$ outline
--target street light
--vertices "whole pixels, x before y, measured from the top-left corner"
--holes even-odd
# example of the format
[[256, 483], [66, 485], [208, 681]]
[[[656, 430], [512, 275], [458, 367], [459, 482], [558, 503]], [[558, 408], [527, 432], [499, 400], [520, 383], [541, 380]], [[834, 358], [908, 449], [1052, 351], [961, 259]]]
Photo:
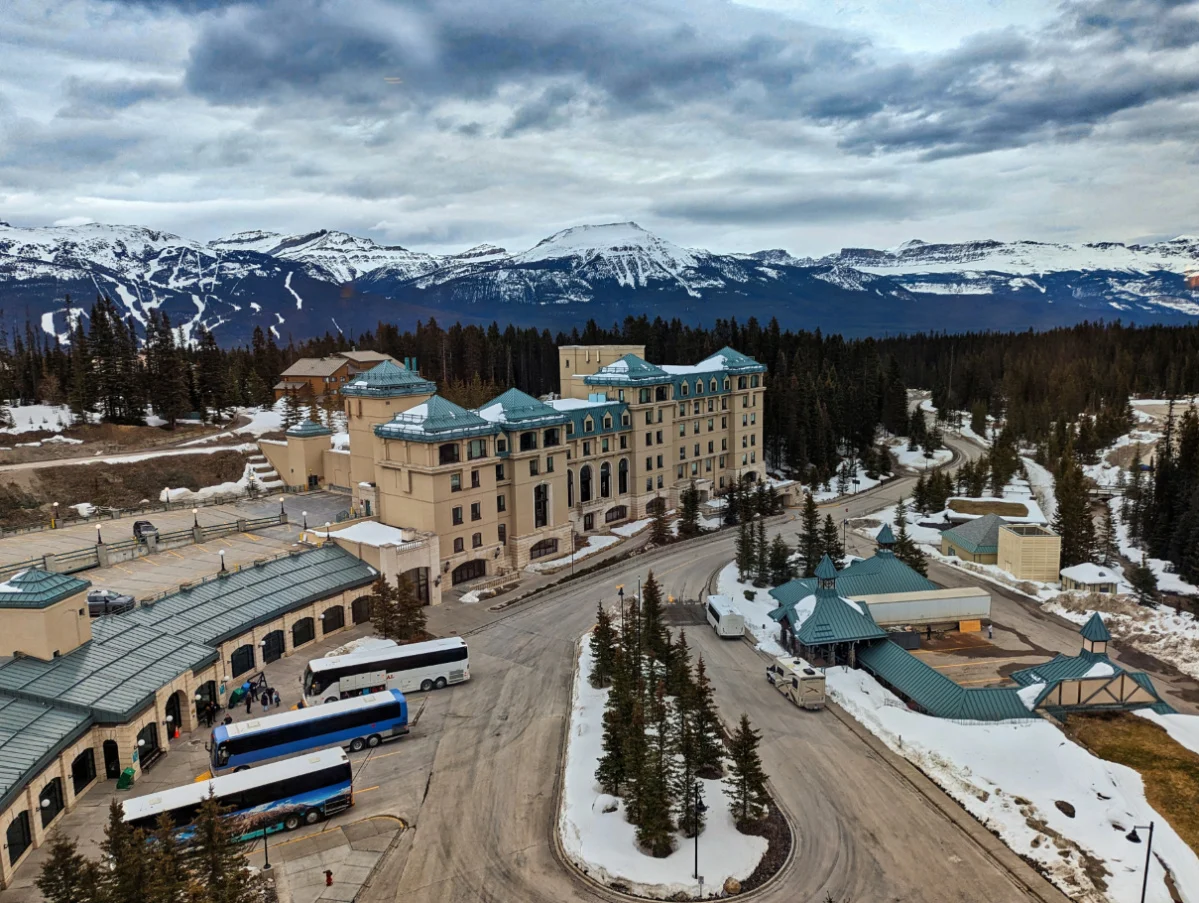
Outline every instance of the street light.
[[219, 552], [221, 566], [220, 568], [221, 572], [226, 572], [225, 557], [225, 550], [221, 549]]
[[693, 819], [694, 853], [694, 868], [693, 877], [699, 879], [698, 866], [698, 839], [699, 835], [698, 826], [698, 820], [701, 813], [706, 811], [707, 808], [702, 799], [702, 786], [698, 780], [694, 782], [692, 791], [694, 800]]
[[52, 528], [57, 528], [58, 524], [58, 518], [59, 502], [53, 502], [52, 507]]
[[193, 518], [193, 526], [198, 528], [198, 508], [192, 508]]
[[1141, 843], [1141, 841], [1136, 829], [1140, 828], [1149, 832], [1146, 852], [1146, 856], [1141, 897], [1141, 903], [1145, 902], [1151, 857], [1154, 826], [1154, 822], [1151, 821], [1148, 826], [1136, 826], [1135, 824], [1125, 838], [1131, 842], [1136, 843]]
[[96, 526], [97, 534], [97, 544], [102, 545], [103, 543], [101, 530], [101, 526], [98, 522]]
[[618, 596], [620, 601], [621, 617], [621, 634], [623, 638], [625, 628], [625, 613], [624, 590], [623, 585], [618, 585], [617, 588]]
[[307, 511], [302, 511], [303, 523], [303, 529], [307, 531]]

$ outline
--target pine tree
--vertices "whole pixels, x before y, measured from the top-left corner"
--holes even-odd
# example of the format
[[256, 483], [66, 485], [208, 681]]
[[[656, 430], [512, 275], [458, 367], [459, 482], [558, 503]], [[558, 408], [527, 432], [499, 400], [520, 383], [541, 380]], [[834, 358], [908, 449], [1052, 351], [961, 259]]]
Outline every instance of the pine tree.
[[1096, 537], [1097, 551], [1100, 561], [1106, 566], [1114, 566], [1119, 560], [1119, 545], [1111, 507], [1111, 502], [1105, 501], [1102, 506], [1100, 519]]
[[845, 549], [841, 541], [840, 534], [831, 514], [826, 514], [821, 533], [821, 555], [827, 554], [838, 568], [842, 566], [845, 555]]
[[673, 810], [672, 789], [675, 784], [674, 745], [664, 687], [659, 684], [651, 698], [650, 715], [654, 730], [653, 738], [647, 745], [646, 763], [640, 777], [637, 789], [639, 816], [637, 838], [639, 845], [655, 858], [662, 858], [673, 852], [673, 836], [674, 826], [671, 816]]
[[291, 390], [287, 390], [284, 397], [284, 402], [282, 414], [282, 421], [284, 429], [289, 429], [301, 421], [301, 407], [299, 399], [295, 392]]
[[724, 781], [734, 819], [739, 829], [743, 831], [764, 816], [769, 799], [766, 787], [766, 778], [757, 749], [760, 742], [760, 734], [752, 728], [747, 715], [742, 714], [740, 722], [730, 738], [729, 751], [729, 773]]
[[696, 749], [696, 775], [712, 779], [722, 777], [724, 755], [721, 740], [721, 728], [716, 708], [713, 688], [707, 675], [702, 655], [696, 662], [693, 694], [691, 698], [691, 708], [694, 720]]
[[426, 633], [426, 615], [424, 608], [417, 595], [410, 577], [405, 573], [399, 575], [396, 586], [392, 591], [392, 601], [396, 614], [399, 638], [406, 642], [422, 639]]
[[218, 799], [211, 793], [200, 805], [193, 825], [192, 844], [188, 857], [194, 881], [202, 888], [201, 903], [259, 903], [261, 892], [261, 880], [250, 872], [243, 849], [236, 842], [236, 827], [227, 819]]
[[1142, 556], [1141, 562], [1133, 566], [1127, 578], [1133, 589], [1139, 604], [1152, 607], [1156, 604], [1159, 595], [1158, 586], [1155, 574], [1148, 565], [1146, 556]]
[[591, 682], [593, 686], [599, 688], [607, 686], [611, 683], [616, 661], [616, 637], [610, 615], [600, 602], [597, 606], [596, 623], [591, 635], [590, 646], [593, 659]]
[[1095, 531], [1093, 518], [1090, 509], [1090, 498], [1083, 473], [1074, 456], [1072, 449], [1067, 447], [1058, 465], [1055, 485], [1056, 507], [1054, 522], [1055, 531], [1061, 539], [1061, 566], [1066, 567], [1090, 561], [1095, 556]]
[[742, 521], [738, 526], [738, 533], [736, 539], [736, 561], [738, 569], [738, 578], [743, 582], [749, 580], [755, 571], [756, 563], [755, 559], [756, 543], [752, 525]]
[[669, 522], [667, 517], [665, 501], [659, 495], [655, 500], [656, 504], [651, 515], [650, 536], [649, 541], [651, 545], [660, 546], [669, 543], [672, 539]]
[[396, 600], [396, 593], [384, 574], [380, 573], [372, 585], [370, 596], [370, 609], [372, 625], [376, 635], [388, 639], [403, 643], [402, 628]]
[[105, 859], [112, 867], [101, 871], [102, 899], [108, 901], [126, 901], [139, 900], [149, 880], [149, 863], [146, 853], [146, 833], [139, 829], [134, 829], [123, 821], [123, 810], [120, 801], [114, 798], [110, 803], [108, 822], [105, 829], [105, 837], [100, 846]]
[[98, 865], [80, 853], [74, 840], [56, 831], [51, 837], [46, 857], [35, 883], [47, 903], [99, 903], [100, 874]]
[[[643, 806], [647, 801], [647, 787], [650, 777], [649, 749], [645, 734], [645, 715], [642, 701], [635, 698], [632, 704], [629, 720], [622, 730], [622, 740], [621, 759], [626, 817], [631, 824], [640, 826], [643, 816]], [[604, 764], [601, 758], [601, 769]]]
[[762, 587], [769, 585], [770, 575], [769, 546], [766, 539], [764, 519], [759, 518], [756, 525], [755, 560], [756, 569], [754, 585]]
[[692, 682], [690, 651], [686, 638], [686, 629], [680, 629], [677, 641], [671, 646], [669, 660], [666, 671], [666, 685], [668, 694], [675, 697], [680, 708], [690, 708], [694, 688]]
[[600, 758], [596, 774], [597, 780], [606, 793], [613, 795], [619, 794], [627, 778], [627, 770], [625, 756], [628, 746], [627, 734], [633, 722], [636, 693], [632, 659], [635, 653], [626, 634], [625, 642], [617, 650], [610, 690], [606, 702], [602, 722], [603, 733], [602, 740], [603, 753]]
[[806, 492], [802, 518], [802, 530], [799, 547], [800, 563], [804, 577], [812, 577], [822, 556], [822, 544], [820, 530], [819, 512], [812, 494]]
[[793, 566], [790, 560], [791, 551], [781, 535], [776, 535], [772, 541], [770, 547], [769, 555], [770, 585], [779, 586], [793, 579], [795, 575]]
[[147, 903], [187, 903], [194, 898], [192, 894], [193, 889], [186, 856], [177, 839], [175, 827], [169, 815], [163, 812], [160, 816], [148, 850], [151, 859], [143, 901]]
[[930, 507], [928, 501], [928, 488], [925, 477], [925, 473], [922, 472], [918, 477], [915, 485], [913, 489], [912, 503], [914, 508], [919, 512], [925, 514], [929, 513]]
[[651, 657], [654, 662], [665, 663], [669, 661], [669, 635], [662, 618], [662, 594], [660, 585], [650, 570], [642, 587], [642, 598], [640, 604], [640, 645], [642, 653]]
[[704, 828], [704, 817], [702, 811], [697, 811], [695, 787], [697, 783], [698, 749], [694, 711], [689, 700], [684, 704], [681, 696], [680, 703], [676, 708], [674, 715], [675, 750], [678, 760], [672, 790], [676, 808], [677, 824], [687, 837], [693, 837]]
[[693, 479], [690, 484], [681, 494], [681, 511], [678, 528], [678, 534], [680, 538], [689, 538], [699, 535], [701, 531], [699, 519], [700, 515], [700, 507], [699, 494]]
[[907, 508], [904, 500], [901, 496], [896, 507], [895, 521], [896, 527], [895, 534], [895, 542], [892, 551], [896, 558], [903, 562], [923, 576], [927, 576], [927, 564], [926, 557], [909, 535], [907, 529]]

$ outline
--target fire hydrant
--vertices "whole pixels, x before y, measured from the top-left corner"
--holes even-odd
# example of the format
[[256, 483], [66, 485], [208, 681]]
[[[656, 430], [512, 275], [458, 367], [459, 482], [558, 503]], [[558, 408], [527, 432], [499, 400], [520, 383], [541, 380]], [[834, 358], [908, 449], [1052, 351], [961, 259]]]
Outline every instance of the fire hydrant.
[[333, 872], [330, 870], [326, 870], [324, 873], [327, 887], [332, 886], [333, 882]]

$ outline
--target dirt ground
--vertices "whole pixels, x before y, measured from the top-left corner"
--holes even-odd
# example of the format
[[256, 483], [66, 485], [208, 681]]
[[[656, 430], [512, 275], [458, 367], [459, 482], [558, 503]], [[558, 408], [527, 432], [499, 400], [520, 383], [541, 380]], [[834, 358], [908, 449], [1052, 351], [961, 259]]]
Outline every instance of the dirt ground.
[[[174, 431], [156, 427], [99, 423], [75, 425], [60, 432], [36, 431], [14, 434], [0, 434], [0, 465], [62, 459], [99, 453], [103, 455], [124, 452], [167, 447], [211, 435], [236, 425], [179, 424]], [[50, 441], [57, 435], [70, 439], [80, 440], [81, 444]], [[39, 447], [18, 447], [26, 443], [43, 442]]]

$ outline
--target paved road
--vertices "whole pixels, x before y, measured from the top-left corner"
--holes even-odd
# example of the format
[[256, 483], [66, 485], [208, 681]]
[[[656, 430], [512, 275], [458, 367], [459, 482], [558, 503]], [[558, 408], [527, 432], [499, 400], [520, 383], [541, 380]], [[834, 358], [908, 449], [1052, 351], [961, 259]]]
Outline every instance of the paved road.
[[[616, 583], [631, 585], [651, 567], [675, 597], [699, 598], [715, 566], [732, 558], [733, 536], [724, 535], [695, 544], [636, 556], [589, 580], [544, 592], [538, 599], [501, 614], [461, 605], [446, 605], [431, 613], [430, 628], [439, 633], [476, 631], [471, 637], [473, 682], [451, 690], [426, 796], [410, 844], [382, 867], [364, 901], [557, 901], [598, 899], [597, 895], [556, 863], [550, 846], [556, 818], [554, 803], [577, 639], [592, 625], [597, 602], [612, 603]], [[831, 712], [802, 713], [767, 688], [760, 658], [747, 644], [718, 644], [701, 629], [695, 640], [710, 658], [713, 679], [727, 719], [746, 711], [764, 734], [763, 753], [780, 802], [797, 827], [797, 855], [787, 877], [762, 898], [771, 901], [819, 901], [827, 891], [839, 900], [1012, 901], [1028, 899], [1013, 877]], [[896, 485], [850, 502], [851, 515], [897, 497], [905, 488]], [[1055, 893], [1025, 866], [1022, 880], [1038, 883], [1051, 900]], [[794, 522], [772, 528], [789, 536]], [[918, 774], [927, 792], [939, 792]]]

